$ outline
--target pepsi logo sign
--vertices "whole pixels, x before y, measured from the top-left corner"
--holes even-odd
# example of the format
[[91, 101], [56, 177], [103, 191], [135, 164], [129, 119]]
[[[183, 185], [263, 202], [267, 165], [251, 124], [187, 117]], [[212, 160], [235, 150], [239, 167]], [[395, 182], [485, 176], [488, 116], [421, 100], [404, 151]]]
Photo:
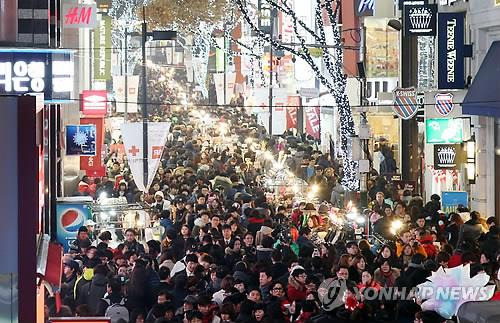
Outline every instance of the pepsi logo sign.
[[66, 209], [60, 218], [60, 222], [61, 228], [65, 231], [69, 233], [76, 233], [80, 227], [84, 225], [85, 217], [83, 213], [80, 210], [76, 209]]

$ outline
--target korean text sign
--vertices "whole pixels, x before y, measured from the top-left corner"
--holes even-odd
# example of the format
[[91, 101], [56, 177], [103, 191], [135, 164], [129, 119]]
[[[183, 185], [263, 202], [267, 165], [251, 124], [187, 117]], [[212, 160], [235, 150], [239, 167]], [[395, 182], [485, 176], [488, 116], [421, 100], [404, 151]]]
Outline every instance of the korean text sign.
[[70, 99], [73, 89], [74, 66], [72, 56], [72, 52], [67, 50], [39, 50], [12, 48], [0, 49], [0, 94], [8, 94], [21, 95], [29, 93], [43, 93], [45, 101], [65, 100]]

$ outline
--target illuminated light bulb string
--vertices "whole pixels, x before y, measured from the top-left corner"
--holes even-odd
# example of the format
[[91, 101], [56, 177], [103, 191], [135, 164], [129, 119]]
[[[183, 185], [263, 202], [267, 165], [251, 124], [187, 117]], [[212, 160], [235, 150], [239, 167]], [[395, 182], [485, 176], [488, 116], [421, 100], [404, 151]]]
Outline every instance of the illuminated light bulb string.
[[[250, 17], [246, 4], [243, 0], [234, 0], [235, 3], [241, 13], [243, 18], [257, 36], [265, 42], [270, 44], [278, 50], [284, 50], [304, 60], [311, 68], [315, 75], [319, 80], [328, 90], [334, 98], [340, 119], [341, 156], [343, 163], [344, 175], [342, 179], [342, 185], [351, 190], [357, 190], [359, 187], [359, 181], [356, 176], [357, 170], [357, 162], [352, 160], [352, 150], [349, 143], [351, 137], [355, 135], [354, 124], [352, 113], [346, 92], [347, 77], [344, 73], [343, 68], [343, 50], [340, 32], [337, 22], [338, 11], [333, 11], [332, 4], [336, 1], [338, 9], [340, 1], [324, 0], [326, 1], [317, 0], [317, 5], [315, 9], [316, 27], [319, 31], [319, 36], [302, 21], [297, 16], [286, 0], [281, 1], [279, 5], [276, 0], [264, 0], [274, 8], [291, 17], [295, 34], [300, 44], [300, 51], [290, 46], [284, 45], [261, 31], [255, 24]], [[331, 81], [323, 74], [320, 68], [313, 58], [306, 44], [305, 38], [301, 34], [298, 27], [299, 25], [306, 33], [310, 34], [319, 45], [324, 48], [322, 58]], [[333, 33], [333, 44], [337, 45], [333, 50], [333, 57], [335, 57], [335, 63], [331, 59], [331, 54], [327, 48], [326, 38], [325, 34], [323, 21], [321, 18], [323, 9], [326, 9], [330, 22]]]

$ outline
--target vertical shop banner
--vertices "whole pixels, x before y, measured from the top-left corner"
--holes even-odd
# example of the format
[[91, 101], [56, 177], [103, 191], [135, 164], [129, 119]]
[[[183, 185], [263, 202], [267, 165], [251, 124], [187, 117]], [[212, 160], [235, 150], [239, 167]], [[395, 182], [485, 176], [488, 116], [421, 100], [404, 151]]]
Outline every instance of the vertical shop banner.
[[465, 85], [464, 76], [464, 28], [465, 12], [458, 13], [439, 13], [438, 22], [438, 89], [463, 89]]
[[459, 206], [468, 207], [468, 193], [464, 191], [443, 191], [441, 195], [442, 210], [448, 214], [451, 212], [456, 212]]
[[139, 75], [131, 75], [127, 77], [128, 96], [125, 95], [125, 76], [113, 76], [113, 88], [115, 92], [116, 108], [116, 112], [121, 113], [125, 113], [125, 106], [127, 106], [127, 113], [138, 113], [138, 106], [137, 102], [138, 98]]
[[84, 118], [80, 119], [80, 124], [90, 125], [94, 125], [96, 129], [96, 152], [95, 156], [84, 156], [80, 157], [80, 169], [85, 171], [86, 175], [92, 177], [100, 177], [105, 176], [106, 172], [105, 166], [103, 164], [103, 155], [107, 152], [103, 151], [104, 137], [104, 118], [100, 117], [101, 118]]
[[269, 90], [266, 88], [257, 88], [253, 90], [253, 102], [252, 113], [257, 114], [270, 111], [269, 110]]
[[217, 100], [217, 104], [220, 105], [229, 104], [233, 96], [234, 92], [236, 77], [236, 73], [226, 73], [225, 85], [226, 87], [226, 101], [224, 104], [224, 73], [217, 73], [213, 74], [216, 90]]
[[143, 123], [125, 123], [121, 125], [124, 146], [134, 180], [137, 186], [142, 192], [146, 192], [149, 188], [156, 174], [170, 128], [170, 123], [164, 122], [154, 122], [148, 124], [148, 161], [148, 177], [146, 187], [144, 183], [143, 160]]
[[103, 14], [94, 31], [94, 79], [104, 81], [111, 79], [111, 35], [112, 21], [110, 16]]
[[56, 229], [56, 240], [63, 245], [65, 252], [68, 252], [71, 244], [76, 238], [79, 228], [84, 225], [85, 221], [92, 218], [91, 210], [89, 206], [83, 203], [58, 203], [56, 207], [56, 220], [57, 224]]
[[273, 122], [272, 129], [273, 135], [282, 135], [287, 129], [286, 125], [287, 111], [286, 107], [288, 100], [287, 90], [283, 88], [277, 88], [273, 90], [273, 107], [272, 124]]
[[264, 0], [258, 0], [258, 26], [259, 30], [263, 32], [263, 33], [270, 34], [271, 32], [271, 24], [272, 20], [271, 16], [276, 12], [272, 9], [271, 4], [268, 3]]
[[301, 102], [300, 100], [300, 96], [289, 96], [288, 98], [287, 111], [287, 122], [286, 126], [288, 128], [286, 129], [297, 128], [297, 122], [298, 124], [297, 117], [297, 112]]
[[316, 139], [320, 139], [320, 107], [316, 106], [312, 106], [308, 107], [304, 107], [304, 111], [306, 122], [306, 132], [309, 136], [310, 135]]

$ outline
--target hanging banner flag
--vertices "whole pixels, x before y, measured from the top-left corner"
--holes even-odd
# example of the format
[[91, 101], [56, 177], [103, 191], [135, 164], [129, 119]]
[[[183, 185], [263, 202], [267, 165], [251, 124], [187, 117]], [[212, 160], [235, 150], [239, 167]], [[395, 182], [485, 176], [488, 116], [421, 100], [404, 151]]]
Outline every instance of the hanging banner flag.
[[464, 76], [464, 24], [465, 12], [453, 13], [445, 13], [441, 12], [438, 18], [438, 89], [463, 89], [465, 85]]
[[313, 107], [304, 107], [304, 111], [306, 122], [306, 132], [309, 136], [310, 135], [316, 139], [320, 139], [320, 107], [316, 106], [311, 106]]
[[[236, 78], [236, 73], [226, 73], [226, 79], [224, 79], [224, 73], [213, 73], [216, 90], [217, 100], [217, 104], [220, 105], [229, 104], [234, 93], [235, 84]], [[225, 80], [226, 86], [226, 100], [224, 103], [224, 82]]]
[[94, 32], [94, 79], [102, 81], [109, 80], [111, 77], [111, 35], [112, 21], [110, 16], [103, 14]]
[[414, 88], [398, 88], [393, 91], [394, 101], [393, 110], [396, 115], [405, 120], [411, 119], [415, 116], [418, 111], [417, 96], [416, 92]]
[[266, 88], [257, 88], [253, 90], [253, 104], [252, 113], [257, 114], [264, 112], [269, 112], [269, 90]]
[[442, 116], [445, 117], [447, 116], [453, 111], [454, 107], [453, 99], [453, 95], [450, 93], [442, 94], [440, 93], [435, 96], [436, 103], [435, 104], [435, 108], [438, 113]]
[[273, 90], [273, 102], [272, 129], [273, 135], [281, 135], [287, 130], [286, 125], [286, 115], [287, 111], [286, 107], [288, 100], [287, 90], [283, 88], [277, 88]]
[[105, 166], [103, 164], [105, 151], [103, 150], [104, 138], [104, 118], [84, 118], [80, 119], [80, 125], [94, 125], [96, 129], [96, 151], [95, 156], [80, 156], [80, 169], [85, 171], [86, 175], [92, 177], [100, 177], [105, 176], [106, 172]]
[[297, 128], [297, 114], [298, 108], [300, 105], [300, 96], [289, 96], [288, 98], [287, 111], [287, 123], [286, 125], [287, 129], [296, 128]]
[[125, 113], [125, 106], [127, 109], [127, 113], [138, 113], [138, 106], [137, 102], [138, 98], [139, 75], [131, 75], [127, 77], [128, 96], [125, 96], [125, 76], [113, 76], [113, 87], [115, 92], [116, 106], [116, 112], [121, 113]]
[[148, 123], [148, 165], [148, 177], [146, 187], [144, 183], [143, 152], [143, 123], [125, 123], [121, 125], [124, 146], [132, 175], [137, 186], [142, 192], [147, 192], [156, 174], [170, 127], [170, 123], [164, 122], [152, 123]]

